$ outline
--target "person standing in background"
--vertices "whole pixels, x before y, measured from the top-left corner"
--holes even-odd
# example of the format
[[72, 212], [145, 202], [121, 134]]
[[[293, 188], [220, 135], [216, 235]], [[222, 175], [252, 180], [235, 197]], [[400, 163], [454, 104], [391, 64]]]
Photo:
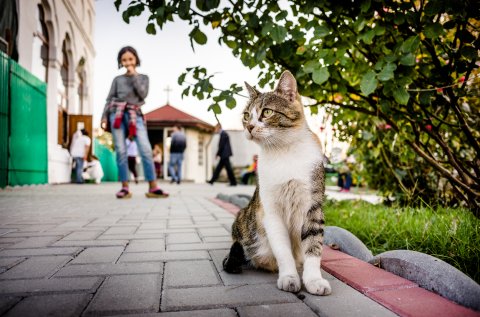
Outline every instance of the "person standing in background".
[[163, 163], [162, 151], [161, 147], [157, 144], [155, 144], [153, 150], [153, 159], [155, 168], [156, 178], [161, 178], [162, 174], [162, 161]]
[[91, 143], [91, 139], [89, 138], [88, 133], [85, 129], [81, 129], [76, 132], [73, 137], [72, 142], [70, 149], [70, 153], [73, 158], [75, 166], [75, 182], [79, 184], [85, 183], [82, 174], [83, 174], [84, 161], [88, 160], [87, 159]]
[[136, 169], [138, 150], [136, 142], [133, 141], [128, 138], [125, 140], [127, 148], [128, 164], [129, 169], [132, 174], [133, 174], [135, 183], [138, 184], [138, 175]]
[[226, 169], [230, 184], [230, 186], [236, 186], [237, 184], [232, 167], [230, 162], [230, 158], [233, 154], [230, 143], [229, 136], [226, 131], [223, 130], [220, 124], [217, 124], [215, 128], [215, 133], [219, 133], [220, 136], [218, 149], [216, 157], [220, 159], [214, 171], [212, 178], [207, 182], [212, 185], [218, 178], [223, 167]]
[[141, 107], [145, 102], [149, 87], [149, 79], [147, 75], [139, 74], [135, 68], [141, 64], [136, 50], [129, 46], [125, 46], [119, 52], [117, 58], [119, 68], [125, 67], [126, 73], [118, 76], [113, 80], [112, 84], [103, 113], [101, 126], [106, 130], [111, 131], [115, 147], [119, 176], [122, 187], [116, 194], [118, 199], [130, 198], [132, 195], [129, 189], [129, 177], [127, 153], [125, 140], [127, 136], [136, 142], [142, 160], [145, 177], [149, 185], [149, 190], [145, 195], [149, 198], [163, 198], [169, 195], [157, 186], [151, 145], [148, 136]]
[[170, 157], [168, 169], [170, 174], [172, 178], [171, 183], [175, 182], [178, 184], [180, 184], [182, 176], [182, 164], [184, 157], [184, 152], [186, 148], [186, 138], [185, 134], [181, 131], [181, 127], [178, 125], [173, 126], [173, 132], [171, 136]]

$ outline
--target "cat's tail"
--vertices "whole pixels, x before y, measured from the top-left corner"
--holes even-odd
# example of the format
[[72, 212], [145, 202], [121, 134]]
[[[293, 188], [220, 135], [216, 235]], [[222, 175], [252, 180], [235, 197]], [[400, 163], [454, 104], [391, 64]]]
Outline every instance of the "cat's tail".
[[245, 262], [245, 256], [243, 248], [241, 244], [237, 241], [235, 241], [231, 247], [229, 254], [227, 255], [223, 261], [223, 267], [226, 272], [231, 273], [237, 274], [242, 272], [242, 266]]

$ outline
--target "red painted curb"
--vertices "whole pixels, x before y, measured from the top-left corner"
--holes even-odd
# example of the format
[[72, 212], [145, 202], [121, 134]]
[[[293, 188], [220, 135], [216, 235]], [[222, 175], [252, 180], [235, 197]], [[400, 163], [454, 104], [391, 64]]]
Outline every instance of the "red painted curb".
[[[441, 296], [420, 287], [417, 284], [339, 251], [331, 249], [330, 247], [324, 245], [321, 265], [324, 270], [388, 309], [400, 316], [411, 317], [421, 316], [422, 317], [456, 316], [475, 317], [480, 317], [480, 313], [460, 305]], [[212, 197], [211, 201], [231, 213], [236, 215], [240, 209], [238, 206], [220, 200]]]

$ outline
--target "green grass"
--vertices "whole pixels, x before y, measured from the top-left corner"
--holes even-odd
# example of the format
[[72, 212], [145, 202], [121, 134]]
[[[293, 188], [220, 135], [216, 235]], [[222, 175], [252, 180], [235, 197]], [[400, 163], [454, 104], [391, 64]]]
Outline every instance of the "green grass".
[[480, 220], [474, 217], [472, 213], [464, 209], [442, 208], [434, 210], [427, 208], [397, 208], [378, 205], [373, 205], [363, 201], [327, 201], [325, 208], [326, 225], [342, 227], [355, 235], [371, 250], [374, 255], [391, 250], [406, 249], [425, 253], [436, 257], [452, 265], [480, 283]]

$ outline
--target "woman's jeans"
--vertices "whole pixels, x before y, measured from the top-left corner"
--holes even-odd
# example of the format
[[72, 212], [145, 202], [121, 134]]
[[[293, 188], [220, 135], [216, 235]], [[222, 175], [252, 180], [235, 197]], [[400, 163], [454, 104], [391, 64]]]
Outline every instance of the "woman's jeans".
[[173, 181], [178, 182], [180, 182], [182, 177], [182, 164], [184, 156], [184, 154], [182, 153], [171, 153], [170, 156], [170, 160], [168, 168]]
[[[112, 128], [112, 134], [115, 147], [117, 164], [120, 182], [125, 182], [129, 180], [128, 158], [126, 144], [126, 139], [128, 136], [128, 125], [129, 115], [127, 111], [125, 111], [121, 125], [119, 129]], [[135, 142], [136, 142], [143, 166], [146, 181], [152, 181], [156, 180], [154, 167], [152, 150], [142, 115], [138, 115], [137, 117]], [[115, 113], [111, 113], [109, 116], [110, 122], [112, 127], [115, 119]]]

